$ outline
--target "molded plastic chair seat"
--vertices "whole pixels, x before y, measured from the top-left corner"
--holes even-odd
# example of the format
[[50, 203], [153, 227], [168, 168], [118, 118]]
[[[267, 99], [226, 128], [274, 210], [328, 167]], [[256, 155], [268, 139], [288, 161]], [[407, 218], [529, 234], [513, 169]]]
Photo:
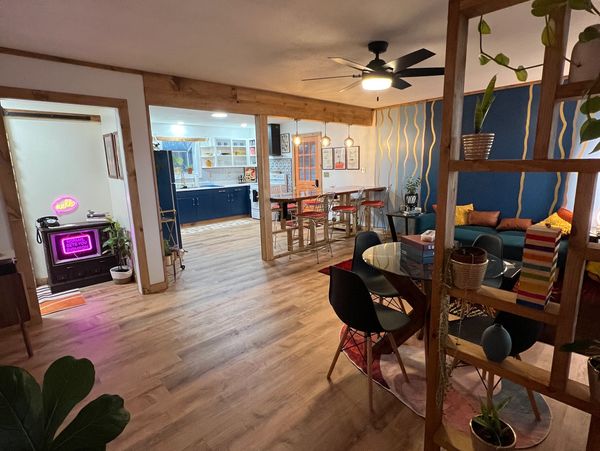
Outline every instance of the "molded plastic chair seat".
[[410, 317], [404, 313], [378, 303], [374, 303], [375, 312], [382, 328], [382, 330], [374, 332], [389, 332], [401, 329], [410, 322]]

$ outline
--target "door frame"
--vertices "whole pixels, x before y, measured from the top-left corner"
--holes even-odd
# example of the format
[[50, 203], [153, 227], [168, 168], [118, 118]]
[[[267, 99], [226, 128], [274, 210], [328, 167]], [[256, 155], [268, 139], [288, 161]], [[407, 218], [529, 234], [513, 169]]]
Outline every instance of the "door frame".
[[[310, 133], [299, 134], [301, 138], [310, 138], [317, 137], [317, 146], [316, 167], [315, 174], [318, 178], [319, 182], [319, 188], [321, 188], [323, 183], [322, 176], [322, 167], [321, 154], [322, 150], [321, 145], [322, 132], [312, 132]], [[294, 180], [294, 187], [298, 187], [296, 160], [298, 156], [298, 146], [294, 144], [293, 149], [292, 168]]]
[[[144, 233], [135, 165], [128, 106], [126, 99], [20, 88], [0, 86], [0, 99], [10, 99], [42, 101], [114, 108], [118, 110], [124, 150], [126, 175], [125, 180], [128, 187], [131, 209], [132, 239], [138, 264], [140, 280], [143, 292], [151, 292], [153, 288], [150, 283]], [[41, 322], [41, 314], [37, 296], [33, 265], [28, 243], [17, 183], [15, 177], [13, 161], [3, 116], [0, 121], [0, 187], [5, 204], [18, 270], [23, 276], [26, 288], [28, 304], [32, 322]], [[156, 216], [158, 222], [159, 214], [157, 209]]]

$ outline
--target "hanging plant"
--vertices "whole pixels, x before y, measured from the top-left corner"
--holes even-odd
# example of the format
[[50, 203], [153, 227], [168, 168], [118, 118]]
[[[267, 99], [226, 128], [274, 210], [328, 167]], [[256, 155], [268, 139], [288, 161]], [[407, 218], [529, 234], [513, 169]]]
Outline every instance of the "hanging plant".
[[[594, 4], [592, 0], [534, 0], [531, 4], [531, 14], [536, 17], [544, 17], [544, 25], [540, 36], [543, 46], [552, 46], [555, 41], [556, 25], [551, 16], [558, 9], [568, 7], [574, 10], [586, 11], [595, 16], [600, 16], [600, 11]], [[580, 108], [581, 113], [587, 116], [580, 130], [580, 142], [591, 141], [600, 138], [600, 118], [594, 117], [596, 113], [600, 112], [600, 96], [593, 94], [600, 89], [600, 73], [598, 73], [593, 84], [585, 95], [585, 99]], [[524, 66], [511, 64], [510, 59], [505, 53], [499, 53], [494, 56], [485, 50], [483, 44], [483, 35], [491, 35], [492, 29], [482, 15], [478, 24], [479, 42], [479, 63], [483, 65], [493, 62], [514, 72], [518, 80], [522, 82], [526, 81], [528, 77], [528, 70], [543, 66], [543, 63]], [[600, 38], [600, 24], [585, 27], [579, 34], [578, 43], [588, 43]], [[594, 148], [591, 153], [600, 151], [600, 141]], [[573, 64], [577, 64], [566, 58], [564, 59]]]

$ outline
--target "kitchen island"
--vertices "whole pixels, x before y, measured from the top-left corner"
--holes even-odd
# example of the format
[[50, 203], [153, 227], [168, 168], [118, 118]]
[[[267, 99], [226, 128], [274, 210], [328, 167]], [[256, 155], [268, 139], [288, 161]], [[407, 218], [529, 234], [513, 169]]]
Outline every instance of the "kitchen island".
[[220, 185], [214, 184], [191, 188], [178, 189], [176, 193], [179, 218], [181, 224], [188, 224], [206, 220], [222, 218], [234, 216], [250, 215], [250, 195], [248, 183], [237, 183], [239, 184]]

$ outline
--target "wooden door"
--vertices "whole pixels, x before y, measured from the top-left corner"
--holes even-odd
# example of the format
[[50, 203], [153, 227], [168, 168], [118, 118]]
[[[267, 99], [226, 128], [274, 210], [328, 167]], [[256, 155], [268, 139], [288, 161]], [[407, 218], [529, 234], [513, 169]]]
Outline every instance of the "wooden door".
[[307, 190], [314, 189], [317, 185], [321, 186], [321, 149], [320, 144], [321, 138], [321, 134], [307, 134], [301, 135], [302, 141], [298, 146], [294, 146], [295, 188], [301, 190]]

